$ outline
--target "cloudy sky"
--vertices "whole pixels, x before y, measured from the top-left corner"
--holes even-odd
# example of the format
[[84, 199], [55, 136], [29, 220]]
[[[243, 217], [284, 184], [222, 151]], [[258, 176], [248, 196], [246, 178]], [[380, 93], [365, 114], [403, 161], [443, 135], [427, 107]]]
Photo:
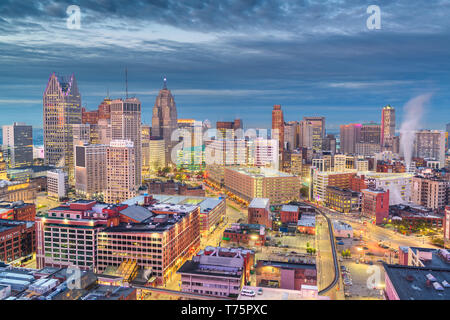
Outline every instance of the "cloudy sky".
[[[111, 98], [123, 97], [125, 93], [124, 68], [128, 67], [129, 91], [143, 102], [143, 121], [151, 124], [151, 112], [155, 98], [165, 75], [176, 101], [179, 117], [214, 121], [242, 118], [246, 127], [270, 127], [272, 105], [281, 104], [285, 112], [285, 120], [300, 120], [303, 116], [322, 115], [327, 117], [327, 127], [334, 130], [342, 123], [380, 121], [381, 109], [386, 103], [396, 107], [401, 122], [403, 105], [418, 95], [432, 93], [432, 98], [422, 123], [425, 128], [442, 129], [450, 119], [450, 0], [345, 1], [305, 0], [149, 0], [145, 1], [99, 0], [35, 0], [1, 0], [0, 8], [0, 125], [20, 120], [42, 128], [42, 96], [50, 73], [65, 74], [75, 73], [82, 96], [82, 103], [89, 109], [95, 109], [109, 90]], [[381, 7], [381, 30], [369, 30], [366, 25], [368, 6], [373, 4]], [[79, 5], [81, 12], [81, 30], [67, 29], [67, 6]]]

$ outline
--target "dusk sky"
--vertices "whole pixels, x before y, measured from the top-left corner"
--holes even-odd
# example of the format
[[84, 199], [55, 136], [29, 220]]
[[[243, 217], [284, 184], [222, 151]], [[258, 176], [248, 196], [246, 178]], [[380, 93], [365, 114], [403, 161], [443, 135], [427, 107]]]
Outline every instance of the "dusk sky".
[[[282, 104], [286, 121], [300, 120], [305, 116], [326, 116], [328, 129], [336, 129], [340, 124], [375, 121], [380, 122], [382, 106], [390, 104], [397, 109], [398, 128], [402, 119], [402, 108], [407, 101], [421, 94], [433, 94], [422, 127], [442, 130], [450, 119], [450, 0], [342, 1], [286, 0], [199, 0], [179, 1], [169, 0], [127, 1], [115, 0], [25, 1], [1, 0], [0, 8], [0, 125], [21, 121], [42, 128], [42, 96], [50, 74], [75, 74], [82, 97], [82, 105], [95, 110], [109, 89], [111, 98], [125, 97], [125, 83], [124, 68], [128, 67], [129, 93], [141, 99], [143, 110], [143, 123], [150, 123], [153, 104], [165, 75], [176, 102], [179, 118], [216, 121], [242, 118], [246, 127], [267, 128], [271, 126], [271, 112], [273, 104]], [[368, 6], [373, 4], [381, 7], [381, 30], [369, 30], [366, 25]], [[68, 29], [66, 23], [68, 6], [74, 4], [81, 8], [81, 30]]]

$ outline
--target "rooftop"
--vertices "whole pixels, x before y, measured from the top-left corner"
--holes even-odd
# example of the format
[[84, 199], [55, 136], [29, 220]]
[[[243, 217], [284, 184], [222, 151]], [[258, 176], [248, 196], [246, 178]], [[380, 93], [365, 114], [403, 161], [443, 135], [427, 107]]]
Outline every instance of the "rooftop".
[[296, 176], [276, 170], [268, 168], [258, 168], [236, 167], [227, 167], [226, 169], [232, 170], [249, 176], [255, 178], [269, 178], [290, 177], [294, 177]]
[[249, 208], [266, 208], [268, 203], [269, 203], [269, 199], [265, 198], [254, 198], [251, 202], [249, 206]]
[[294, 205], [283, 205], [281, 209], [281, 211], [288, 212], [297, 212], [299, 211], [299, 207]]
[[409, 266], [393, 265], [383, 264], [386, 273], [396, 292], [401, 300], [450, 300], [450, 288], [448, 284], [450, 281], [450, 269], [429, 268], [413, 267]]

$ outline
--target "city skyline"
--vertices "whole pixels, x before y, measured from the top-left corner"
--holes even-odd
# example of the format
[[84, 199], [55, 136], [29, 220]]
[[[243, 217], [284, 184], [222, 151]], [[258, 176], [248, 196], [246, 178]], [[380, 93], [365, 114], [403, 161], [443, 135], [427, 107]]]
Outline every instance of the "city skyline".
[[[381, 30], [367, 30], [366, 25], [367, 16], [365, 1], [348, 4], [288, 2], [284, 5], [267, 1], [250, 4], [231, 1], [234, 6], [219, 8], [216, 4], [199, 1], [188, 4], [169, 2], [164, 7], [156, 4], [126, 3], [119, 10], [111, 0], [94, 6], [90, 1], [78, 1], [82, 13], [81, 30], [66, 29], [68, 1], [46, 1], [44, 7], [29, 3], [19, 6], [0, 5], [0, 27], [3, 33], [0, 43], [2, 64], [0, 78], [0, 110], [4, 113], [0, 125], [16, 122], [19, 109], [23, 122], [42, 128], [42, 96], [48, 76], [53, 72], [76, 75], [82, 97], [82, 105], [94, 110], [108, 93], [113, 98], [125, 97], [125, 68], [127, 68], [129, 94], [141, 99], [144, 123], [151, 123], [152, 107], [165, 76], [177, 103], [179, 118], [192, 118], [214, 122], [240, 118], [250, 127], [270, 128], [270, 111], [275, 103], [282, 105], [286, 120], [300, 120], [305, 116], [326, 116], [328, 129], [338, 129], [341, 123], [380, 122], [379, 109], [389, 104], [397, 108], [398, 124], [403, 120], [402, 107], [411, 99], [421, 94], [434, 93], [423, 123], [423, 128], [442, 129], [450, 116], [448, 87], [450, 80], [446, 56], [450, 26], [445, 18], [450, 10], [449, 4], [444, 2], [439, 6], [426, 6], [426, 2], [419, 1], [404, 8], [406, 2], [383, 3], [383, 20]], [[97, 19], [106, 14], [108, 19]], [[33, 39], [28, 38], [32, 29]], [[441, 117], [433, 117], [438, 111]], [[118, 18], [121, 25], [115, 25]]]

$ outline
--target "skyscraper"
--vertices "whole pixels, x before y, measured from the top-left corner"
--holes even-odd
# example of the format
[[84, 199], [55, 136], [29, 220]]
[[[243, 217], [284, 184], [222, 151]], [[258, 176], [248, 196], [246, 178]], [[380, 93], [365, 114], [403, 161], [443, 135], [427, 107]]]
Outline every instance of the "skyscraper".
[[422, 130], [416, 132], [416, 137], [414, 143], [414, 152], [413, 156], [419, 158], [429, 159], [433, 159], [440, 162], [440, 166], [441, 168], [445, 166], [445, 137], [446, 133], [444, 131], [430, 130]]
[[381, 132], [381, 142], [382, 150], [392, 151], [394, 142], [396, 124], [395, 123], [395, 110], [392, 106], [388, 105], [382, 109]]
[[312, 149], [316, 151], [318, 151], [322, 150], [322, 142], [326, 135], [325, 122], [325, 117], [304, 117], [303, 120], [306, 120], [312, 127]]
[[73, 148], [72, 125], [82, 123], [81, 108], [81, 98], [74, 74], [68, 77], [59, 77], [52, 73], [49, 80], [43, 96], [43, 115], [44, 137], [45, 161], [47, 165], [63, 166], [69, 175], [69, 180], [73, 181], [74, 170], [73, 169]]
[[281, 105], [274, 105], [272, 112], [272, 138], [278, 140], [279, 142], [279, 152], [282, 153], [284, 149], [284, 123], [283, 112], [281, 109]]
[[108, 146], [106, 155], [107, 165], [107, 177], [105, 197], [105, 203], [112, 203], [121, 202], [136, 196], [136, 184], [135, 180], [136, 176], [135, 157], [135, 148], [133, 142], [129, 140], [112, 140], [109, 147]]
[[32, 126], [17, 122], [12, 125], [7, 125], [3, 126], [3, 145], [6, 150], [8, 162], [10, 168], [17, 168], [27, 166], [31, 166], [33, 163], [33, 151], [32, 130]]
[[113, 100], [110, 105], [111, 111], [111, 140], [129, 140], [133, 142], [135, 155], [134, 159], [135, 163], [135, 182], [137, 187], [141, 187], [142, 161], [142, 155], [141, 151], [142, 147], [141, 140], [141, 102], [136, 98], [128, 98], [124, 100], [120, 99]]
[[75, 147], [75, 189], [77, 194], [84, 196], [88, 199], [104, 194], [107, 183], [106, 175], [107, 171], [106, 151], [108, 146], [97, 144], [81, 144], [76, 146]]
[[347, 125], [341, 125], [340, 128], [340, 153], [345, 154], [355, 154], [356, 150], [356, 144], [360, 139], [361, 129], [362, 125], [360, 124], [351, 124]]
[[7, 176], [6, 163], [4, 160], [3, 156], [3, 152], [0, 148], [0, 181], [5, 180], [7, 180]]
[[171, 159], [171, 151], [177, 142], [178, 141], [171, 141], [171, 137], [174, 130], [178, 129], [177, 120], [177, 111], [175, 102], [173, 96], [167, 86], [166, 78], [164, 78], [164, 82], [163, 89], [160, 90], [155, 102], [153, 110], [152, 123], [152, 135], [162, 137], [165, 143], [165, 159], [168, 163]]

